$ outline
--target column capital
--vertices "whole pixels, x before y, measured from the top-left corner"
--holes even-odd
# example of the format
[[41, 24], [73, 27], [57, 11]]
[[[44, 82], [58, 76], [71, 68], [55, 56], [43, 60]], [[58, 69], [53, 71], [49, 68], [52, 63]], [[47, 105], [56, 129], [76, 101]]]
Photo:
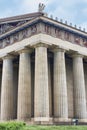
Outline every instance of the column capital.
[[22, 47], [18, 49], [15, 51], [19, 54], [24, 53], [30, 53], [34, 50], [31, 48], [26, 47]]
[[13, 59], [15, 56], [11, 54], [6, 54], [2, 56], [2, 59]]
[[18, 52], [19, 54], [24, 53], [31, 53], [32, 51], [32, 49], [24, 48], [26, 49], [19, 50]]
[[48, 44], [44, 43], [38, 43], [34, 45], [34, 48], [40, 47], [44, 47], [48, 48]]
[[52, 52], [55, 52], [53, 53], [58, 52], [64, 52], [65, 54], [66, 50], [64, 48], [56, 47], [53, 49], [52, 48]]
[[77, 57], [79, 57], [83, 58], [85, 56], [79, 53], [75, 52], [72, 54], [72, 58]]

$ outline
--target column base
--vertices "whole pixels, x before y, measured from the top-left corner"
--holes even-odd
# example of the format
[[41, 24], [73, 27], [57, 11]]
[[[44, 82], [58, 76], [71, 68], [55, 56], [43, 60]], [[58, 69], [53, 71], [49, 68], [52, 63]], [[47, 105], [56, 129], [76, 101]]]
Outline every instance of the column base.
[[87, 119], [78, 119], [78, 125], [87, 125]]
[[35, 116], [34, 121], [49, 121], [49, 117], [36, 117]]
[[23, 118], [19, 119], [16, 119], [16, 121], [20, 121], [27, 122], [28, 120], [30, 123], [32, 118], [28, 118], [22, 119]]
[[[35, 118], [21, 119], [20, 120], [18, 119], [10, 120], [11, 121], [22, 121], [29, 125], [29, 124], [32, 125], [75, 125], [77, 124], [75, 124], [71, 121], [73, 120], [69, 118], [49, 118], [51, 117], [45, 118], [41, 117], [39, 118]], [[81, 125], [87, 125], [87, 119], [78, 119], [78, 121], [77, 125]], [[0, 122], [4, 122], [2, 119]], [[9, 121], [9, 120], [8, 120], [8, 121]]]
[[53, 123], [53, 118], [47, 117], [37, 117], [33, 118], [33, 120], [34, 124], [47, 125], [49, 124], [50, 125], [54, 124]]
[[72, 118], [53, 118], [53, 124], [66, 125], [71, 125], [72, 120], [70, 119]]
[[87, 124], [87, 119], [78, 119], [79, 122], [86, 122]]

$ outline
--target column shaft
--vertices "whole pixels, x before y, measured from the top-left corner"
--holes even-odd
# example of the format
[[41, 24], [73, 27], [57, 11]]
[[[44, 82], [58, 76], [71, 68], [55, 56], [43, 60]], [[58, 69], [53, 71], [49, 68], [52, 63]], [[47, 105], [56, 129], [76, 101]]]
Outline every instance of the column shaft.
[[37, 48], [36, 46], [35, 53], [35, 100], [34, 98], [35, 102], [35, 112], [34, 110], [35, 114], [35, 120], [42, 121], [40, 120], [45, 121], [43, 120], [47, 121], [50, 119], [48, 119], [49, 115], [49, 95], [48, 80], [48, 69], [47, 54], [47, 48], [44, 46], [38, 46]]
[[66, 74], [65, 61], [65, 57], [64, 50], [60, 49], [59, 49], [55, 51], [54, 54], [54, 117], [57, 118], [68, 118], [68, 108], [67, 93], [67, 89], [66, 78]]
[[19, 68], [19, 76], [18, 91], [18, 111], [17, 116], [19, 120], [26, 119], [30, 118], [31, 116], [31, 68], [30, 55], [28, 51], [24, 52], [26, 51], [24, 51], [20, 53], [20, 57]]
[[83, 64], [83, 60], [82, 56], [78, 55], [77, 55], [73, 57], [73, 69], [74, 83], [74, 95], [75, 109], [75, 117], [81, 119], [86, 119], [87, 115], [86, 117], [86, 101], [85, 88], [84, 77]]
[[13, 81], [13, 67], [12, 58], [8, 56], [9, 57], [4, 58], [3, 61], [3, 70], [2, 79], [2, 83], [1, 98], [1, 120], [9, 120], [14, 118], [14, 104], [13, 106], [14, 102], [13, 104], [14, 100], [13, 95], [13, 86], [14, 88]]

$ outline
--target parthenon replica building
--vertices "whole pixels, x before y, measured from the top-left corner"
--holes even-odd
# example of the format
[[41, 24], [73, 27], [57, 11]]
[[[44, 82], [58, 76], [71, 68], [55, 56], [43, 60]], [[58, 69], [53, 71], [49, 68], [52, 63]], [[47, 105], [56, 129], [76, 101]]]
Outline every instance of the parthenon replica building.
[[72, 24], [68, 25], [67, 22], [63, 23], [62, 21], [58, 21], [56, 17], [55, 21], [52, 17], [50, 19], [43, 11], [44, 6], [40, 4], [38, 12], [29, 14], [0, 19], [0, 120], [5, 121], [9, 120], [28, 121], [34, 124], [36, 123], [41, 124], [50, 124], [71, 123], [73, 119], [78, 119], [79, 123], [87, 123], [87, 34], [85, 31], [72, 26]]

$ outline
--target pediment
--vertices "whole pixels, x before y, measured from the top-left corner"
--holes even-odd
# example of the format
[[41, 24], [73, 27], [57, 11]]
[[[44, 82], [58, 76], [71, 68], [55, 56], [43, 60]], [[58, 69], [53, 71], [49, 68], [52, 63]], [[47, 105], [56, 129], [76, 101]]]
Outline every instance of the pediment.
[[30, 21], [31, 21], [31, 20], [43, 15], [43, 13], [38, 12], [36, 13], [27, 14], [23, 15], [17, 16], [6, 18], [0, 19], [0, 37], [3, 33], [4, 34], [22, 25]]

